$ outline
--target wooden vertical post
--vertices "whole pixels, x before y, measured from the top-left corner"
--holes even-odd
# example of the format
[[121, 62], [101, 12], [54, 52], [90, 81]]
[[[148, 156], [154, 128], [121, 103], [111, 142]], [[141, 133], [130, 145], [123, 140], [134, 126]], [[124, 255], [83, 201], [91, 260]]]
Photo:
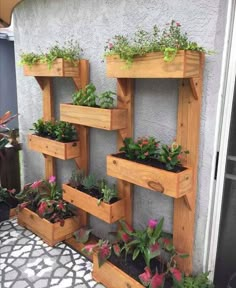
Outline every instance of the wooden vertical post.
[[[117, 81], [117, 108], [127, 109], [128, 113], [127, 120], [127, 127], [118, 131], [118, 136], [117, 143], [118, 151], [123, 145], [123, 139], [127, 137], [133, 137], [133, 126], [134, 96], [134, 79], [118, 78]], [[131, 183], [121, 180], [117, 180], [117, 186], [120, 198], [125, 198], [125, 219], [127, 223], [132, 224], [133, 210], [133, 186]]]
[[190, 257], [183, 259], [177, 258], [178, 266], [180, 270], [190, 275], [192, 271], [192, 264], [194, 243], [195, 221], [195, 214], [198, 168], [198, 152], [200, 128], [200, 119], [201, 109], [203, 72], [204, 58], [204, 54], [201, 55], [201, 74], [199, 78], [195, 79], [189, 79], [181, 80], [179, 91], [178, 119], [177, 134], [177, 142], [182, 145], [184, 150], [190, 150], [185, 164], [193, 168], [193, 183], [192, 190], [188, 195], [174, 201], [174, 209], [173, 232], [174, 245], [177, 251], [181, 253], [187, 253]]
[[[35, 77], [38, 82], [42, 90], [43, 96], [43, 120], [46, 121], [54, 121], [54, 109], [53, 96], [52, 85], [52, 81], [50, 77]], [[55, 160], [52, 156], [44, 155], [45, 159], [45, 177], [48, 179], [50, 176], [55, 175], [56, 170], [55, 169]]]
[[[75, 159], [76, 164], [79, 169], [83, 170], [85, 174], [88, 174], [89, 168], [89, 156], [90, 152], [89, 137], [89, 128], [85, 126], [80, 125], [76, 125], [77, 134], [78, 134], [80, 142], [80, 157]], [[79, 77], [77, 78], [73, 78], [73, 80], [78, 90], [79, 89], [84, 89], [87, 84], [88, 86], [89, 80], [89, 62], [86, 60], [80, 60], [79, 65]], [[86, 226], [88, 222], [88, 213], [82, 210], [80, 210], [80, 220], [81, 226]]]

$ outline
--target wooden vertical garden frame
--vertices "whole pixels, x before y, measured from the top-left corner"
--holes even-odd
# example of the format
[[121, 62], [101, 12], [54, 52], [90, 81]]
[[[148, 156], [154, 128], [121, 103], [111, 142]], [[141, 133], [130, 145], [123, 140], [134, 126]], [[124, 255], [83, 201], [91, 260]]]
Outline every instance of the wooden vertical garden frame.
[[[52, 81], [52, 77], [71, 77], [77, 89], [83, 89], [88, 84], [89, 80], [89, 60], [81, 59], [73, 63], [68, 62], [62, 59], [56, 59], [52, 64], [51, 70], [46, 64], [40, 64], [32, 65], [32, 67], [25, 66], [24, 69], [25, 76], [34, 76], [42, 90], [43, 102], [43, 117], [44, 121], [54, 121], [54, 107], [53, 98]], [[63, 153], [64, 155], [59, 158], [63, 159], [74, 158], [76, 165], [86, 173], [87, 173], [88, 169], [89, 157], [89, 132], [87, 127], [80, 125], [76, 125], [76, 129], [78, 133], [80, 139], [76, 144], [78, 151], [77, 156], [74, 152], [71, 156], [69, 151], [69, 158], [67, 152]], [[43, 149], [40, 148], [45, 158], [45, 178], [48, 178], [52, 175], [56, 175], [55, 162], [54, 156], [55, 157], [59, 156], [51, 152], [47, 154], [48, 147], [44, 146]], [[85, 226], [87, 223], [87, 213], [83, 211], [80, 211], [80, 226]], [[61, 150], [66, 150], [65, 147]], [[60, 150], [62, 148], [57, 148]]]
[[[128, 108], [129, 116], [126, 130], [120, 130], [118, 138], [118, 148], [122, 147], [122, 140], [126, 137], [132, 137], [133, 125], [133, 98], [130, 96], [133, 95], [133, 78], [180, 78], [177, 128], [177, 142], [186, 150], [190, 151], [185, 164], [191, 169], [192, 177], [192, 184], [187, 194], [174, 200], [173, 227], [173, 233], [174, 245], [179, 252], [188, 253], [189, 257], [185, 259], [177, 259], [180, 270], [189, 275], [192, 271], [192, 263], [194, 239], [195, 215], [195, 209], [197, 181], [198, 153], [202, 91], [203, 69], [205, 56], [203, 53], [190, 51], [179, 51], [176, 56], [173, 62], [165, 63], [161, 54], [157, 53], [135, 58], [130, 70], [124, 68], [125, 62], [121, 60], [118, 56], [107, 57], [107, 76], [117, 78], [119, 107]], [[126, 221], [132, 223], [132, 185], [124, 180], [118, 180], [118, 185], [120, 193], [126, 198]], [[99, 281], [99, 275], [95, 277]]]

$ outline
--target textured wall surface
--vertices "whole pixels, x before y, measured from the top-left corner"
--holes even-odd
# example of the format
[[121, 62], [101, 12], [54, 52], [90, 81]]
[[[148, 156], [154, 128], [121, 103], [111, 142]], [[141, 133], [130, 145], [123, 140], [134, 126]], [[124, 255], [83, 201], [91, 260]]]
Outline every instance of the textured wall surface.
[[[96, 86], [99, 92], [110, 89], [115, 90], [116, 86], [115, 80], [106, 78], [105, 73], [105, 66], [102, 60], [103, 48], [107, 39], [118, 33], [131, 33], [138, 27], [145, 29], [151, 29], [154, 24], [162, 26], [172, 19], [178, 20], [194, 41], [211, 50], [217, 50], [216, 54], [212, 56], [207, 56], [204, 75], [203, 103], [201, 121], [199, 173], [194, 262], [194, 270], [199, 272], [202, 268], [204, 241], [207, 215], [213, 143], [221, 64], [221, 58], [224, 35], [227, 1], [213, 0], [181, 0], [152, 0], [148, 1], [140, 0], [89, 0], [59, 0], [55, 1], [45, 0], [25, 0], [15, 9], [15, 40], [16, 60], [19, 61], [20, 52], [39, 51], [39, 45], [42, 50], [58, 41], [61, 43], [72, 38], [79, 40], [84, 51], [84, 57], [90, 60], [91, 68], [90, 79]], [[166, 142], [170, 142], [175, 137], [176, 129], [178, 81], [165, 79], [149, 80], [136, 80], [135, 107], [135, 137], [146, 135], [152, 135]], [[42, 116], [42, 99], [39, 87], [34, 78], [23, 76], [22, 67], [17, 67], [18, 106], [20, 115], [20, 129], [22, 140], [26, 144], [26, 137], [33, 122]], [[173, 200], [161, 194], [135, 187], [134, 200], [134, 223], [137, 228], [146, 224], [149, 218], [158, 218], [165, 216], [165, 227], [166, 231], [172, 231]], [[90, 171], [102, 177], [105, 175], [105, 155], [116, 151], [116, 133], [99, 130], [91, 129], [90, 136], [91, 147], [90, 152]], [[24, 181], [28, 182], [43, 177], [44, 171], [43, 157], [37, 153], [29, 151], [24, 144]], [[58, 117], [59, 103], [69, 101], [74, 88], [72, 81], [68, 79], [54, 79], [55, 105]], [[74, 167], [73, 161], [58, 161], [58, 176], [61, 181], [66, 181]], [[91, 217], [91, 224], [99, 237], [106, 237], [106, 232], [114, 228]]]

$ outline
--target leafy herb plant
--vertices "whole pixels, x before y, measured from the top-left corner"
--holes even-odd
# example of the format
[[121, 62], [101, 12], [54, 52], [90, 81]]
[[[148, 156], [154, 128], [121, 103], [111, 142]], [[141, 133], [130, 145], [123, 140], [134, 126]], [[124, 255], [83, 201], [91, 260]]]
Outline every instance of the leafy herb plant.
[[56, 44], [50, 48], [48, 48], [46, 52], [37, 54], [32, 52], [28, 53], [24, 53], [20, 54], [21, 58], [20, 64], [25, 65], [27, 65], [31, 67], [35, 64], [38, 63], [44, 63], [48, 64], [48, 66], [49, 70], [52, 66], [52, 64], [56, 59], [61, 58], [67, 61], [75, 64], [75, 63], [80, 57], [80, 55], [82, 51], [78, 42], [72, 40], [65, 42], [61, 47], [57, 41]]
[[114, 98], [111, 96], [115, 95], [115, 93], [111, 91], [106, 91], [98, 95], [96, 93], [96, 88], [92, 82], [85, 87], [85, 89], [81, 89], [73, 94], [72, 96], [73, 104], [76, 105], [92, 107], [98, 107], [106, 109], [110, 109], [113, 108], [114, 104]]
[[180, 23], [179, 23], [172, 19], [171, 23], [166, 25], [162, 31], [155, 25], [151, 32], [143, 30], [139, 30], [135, 33], [133, 37], [130, 37], [122, 35], [117, 35], [112, 39], [107, 41], [105, 48], [105, 52], [104, 56], [114, 55], [118, 55], [121, 59], [125, 60], [129, 68], [133, 61], [136, 56], [142, 56], [148, 53], [153, 52], [163, 52], [164, 56], [164, 60], [168, 62], [174, 60], [176, 53], [180, 50], [190, 50], [194, 51], [207, 52], [204, 48], [200, 46], [195, 42], [189, 41], [187, 34], [188, 33], [182, 32]]
[[118, 192], [114, 185], [111, 187], [110, 188], [107, 184], [103, 184], [103, 185], [100, 191], [101, 191], [102, 196], [98, 201], [98, 205], [100, 205], [102, 201], [109, 204], [110, 202], [113, 198], [117, 198], [118, 196]]

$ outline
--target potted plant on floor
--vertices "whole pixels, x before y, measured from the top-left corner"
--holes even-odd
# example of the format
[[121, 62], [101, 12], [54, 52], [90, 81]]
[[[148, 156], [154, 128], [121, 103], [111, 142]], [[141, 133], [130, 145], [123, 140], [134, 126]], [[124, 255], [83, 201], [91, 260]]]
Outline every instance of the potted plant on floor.
[[14, 189], [9, 190], [0, 186], [0, 222], [9, 219], [11, 215], [10, 211], [16, 207], [18, 203], [18, 201], [15, 196], [16, 190]]
[[183, 151], [181, 146], [174, 142], [170, 145], [165, 144], [161, 145], [159, 143], [154, 137], [141, 137], [135, 141], [131, 138], [124, 138], [124, 146], [120, 148], [121, 153], [110, 155], [107, 156], [107, 174], [109, 175], [146, 188], [151, 190], [160, 192], [171, 197], [178, 198], [186, 194], [191, 190], [192, 184], [192, 172], [191, 168], [184, 167], [180, 164], [184, 159], [184, 155], [188, 153], [188, 151]]
[[42, 180], [36, 181], [32, 184], [27, 184], [24, 188], [22, 192], [17, 195], [17, 199], [21, 202], [18, 206], [18, 223], [27, 228], [42, 238], [45, 242], [51, 246], [72, 236], [73, 232], [79, 228], [79, 224], [78, 219], [67, 202], [63, 201], [62, 196], [62, 190], [57, 185], [55, 181], [56, 179], [53, 175], [47, 180]]
[[108, 41], [105, 47], [105, 55], [107, 66], [107, 77], [124, 78], [182, 78], [199, 77], [200, 73], [201, 54], [206, 53], [206, 50], [195, 42], [190, 41], [186, 33], [182, 32], [180, 23], [173, 20], [161, 31], [155, 24], [152, 33], [144, 30], [139, 30], [130, 38], [124, 35], [117, 35], [112, 39]]
[[124, 216], [124, 199], [118, 199], [118, 192], [114, 186], [110, 186], [105, 179], [97, 180], [95, 176], [91, 175], [85, 176], [81, 170], [78, 170], [73, 172], [72, 176], [68, 184], [63, 184], [63, 199], [81, 209], [91, 214], [108, 223], [113, 223], [120, 219]]
[[79, 143], [77, 135], [75, 128], [71, 123], [67, 123], [62, 121], [44, 121], [40, 119], [33, 124], [33, 128], [34, 134], [28, 136], [28, 145], [30, 149], [58, 158], [65, 160], [79, 157]]
[[114, 107], [114, 100], [113, 95], [116, 94], [110, 91], [106, 91], [98, 95], [96, 93], [96, 87], [91, 83], [84, 88], [86, 89], [81, 89], [72, 95], [73, 103], [71, 104], [60, 104], [60, 110], [61, 120], [69, 122], [75, 124], [84, 125], [90, 127], [98, 128], [108, 130], [116, 130], [121, 129], [126, 127], [127, 113], [126, 109], [118, 109]]

